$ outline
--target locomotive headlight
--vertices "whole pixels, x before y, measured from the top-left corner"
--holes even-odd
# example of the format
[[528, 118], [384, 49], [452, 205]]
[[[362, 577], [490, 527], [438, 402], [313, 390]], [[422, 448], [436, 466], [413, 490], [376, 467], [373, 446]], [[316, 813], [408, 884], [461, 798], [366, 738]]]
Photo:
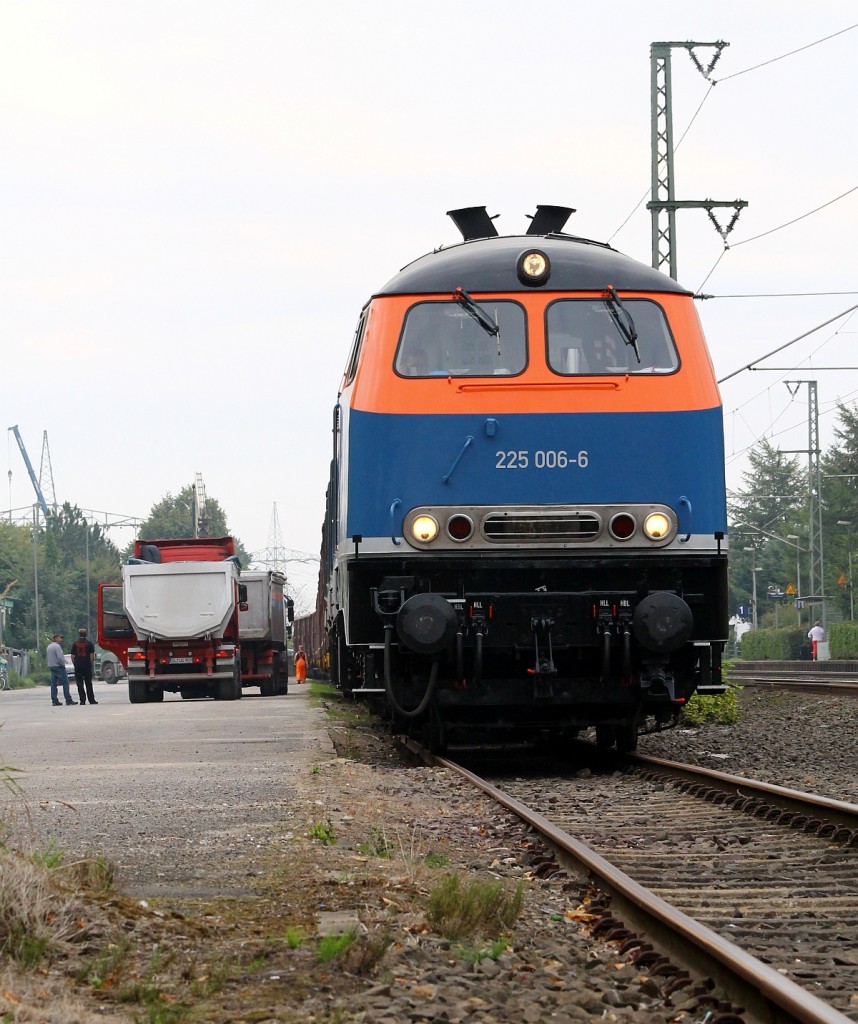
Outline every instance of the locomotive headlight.
[[438, 521], [432, 516], [427, 514], [421, 514], [414, 519], [411, 525], [411, 533], [415, 540], [421, 543], [428, 543], [434, 540], [438, 534], [439, 528]]
[[672, 530], [672, 524], [668, 516], [660, 512], [655, 512], [646, 517], [643, 527], [645, 535], [652, 540], [661, 540], [668, 536]]
[[550, 274], [550, 262], [546, 254], [538, 250], [531, 250], [524, 253], [519, 257], [517, 265], [517, 272], [520, 280], [525, 284], [532, 286], [542, 285], [547, 281]]

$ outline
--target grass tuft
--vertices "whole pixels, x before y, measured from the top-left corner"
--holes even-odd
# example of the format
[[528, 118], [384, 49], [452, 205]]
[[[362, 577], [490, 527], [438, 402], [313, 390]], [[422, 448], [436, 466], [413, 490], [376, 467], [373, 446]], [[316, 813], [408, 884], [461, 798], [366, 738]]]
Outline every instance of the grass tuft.
[[494, 935], [509, 930], [521, 911], [524, 902], [525, 884], [522, 879], [511, 894], [501, 882], [475, 880], [464, 883], [458, 875], [451, 874], [446, 876], [431, 892], [426, 916], [429, 924], [442, 935], [452, 940]]
[[325, 846], [334, 844], [336, 840], [333, 828], [331, 821], [326, 819], [313, 822], [308, 829], [308, 833], [310, 837], [319, 841]]
[[390, 844], [389, 844], [384, 830], [374, 826], [370, 828], [368, 838], [362, 843], [358, 844], [357, 851], [366, 856], [370, 856], [385, 859], [390, 859], [392, 855]]
[[341, 954], [351, 946], [355, 941], [356, 937], [356, 933], [350, 930], [345, 932], [340, 935], [332, 935], [324, 936], [320, 938], [316, 954], [317, 958], [320, 963], [325, 963], [332, 960]]
[[28, 966], [34, 965], [50, 950], [58, 947], [71, 936], [79, 934], [80, 911], [76, 900], [59, 886], [48, 869], [41, 864], [7, 849], [0, 848], [0, 955], [6, 955]]

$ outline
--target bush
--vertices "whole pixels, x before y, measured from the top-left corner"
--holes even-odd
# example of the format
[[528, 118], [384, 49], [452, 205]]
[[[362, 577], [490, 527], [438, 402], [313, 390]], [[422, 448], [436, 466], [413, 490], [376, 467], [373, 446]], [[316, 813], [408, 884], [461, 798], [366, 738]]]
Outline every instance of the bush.
[[829, 630], [830, 655], [833, 660], [849, 660], [858, 658], [858, 623], [850, 622], [840, 622], [832, 625]]
[[738, 688], [730, 686], [724, 694], [718, 696], [694, 694], [682, 710], [682, 723], [699, 726], [708, 721], [713, 721], [724, 724], [733, 724], [739, 721], [738, 696]]
[[9, 682], [11, 689], [33, 688], [38, 684], [30, 677], [19, 676], [15, 671], [10, 671], [9, 676]]
[[742, 636], [740, 644], [740, 657], [744, 660], [801, 660], [802, 650], [807, 644], [806, 631], [801, 627], [786, 627], [765, 629], [750, 630]]

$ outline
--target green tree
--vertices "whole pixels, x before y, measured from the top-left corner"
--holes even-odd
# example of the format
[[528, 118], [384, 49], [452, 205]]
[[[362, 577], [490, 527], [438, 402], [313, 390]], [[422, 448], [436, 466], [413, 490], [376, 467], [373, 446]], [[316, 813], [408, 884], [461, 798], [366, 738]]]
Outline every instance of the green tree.
[[[6, 622], [6, 641], [10, 646], [43, 649], [54, 631], [61, 631], [68, 639], [83, 625], [93, 633], [98, 582], [119, 580], [120, 576], [120, 552], [105, 535], [101, 526], [89, 523], [78, 508], [65, 503], [38, 526], [34, 553], [33, 526], [0, 523], [0, 593], [15, 580], [8, 596], [15, 602]], [[36, 637], [36, 568], [38, 573], [39, 638]]]
[[12, 647], [33, 645], [35, 635], [26, 636], [25, 624], [32, 616], [33, 594], [33, 556], [32, 527], [19, 525], [6, 521], [0, 521], [0, 592], [13, 602], [12, 608], [7, 610], [5, 622], [4, 641]]
[[822, 507], [824, 554], [825, 590], [829, 603], [829, 612], [835, 611], [837, 617], [847, 619], [850, 614], [850, 588], [852, 584], [849, 571], [850, 550], [854, 564], [858, 550], [858, 435], [858, 407], [838, 404], [838, 422], [834, 427], [835, 443], [820, 461], [822, 476]]
[[[795, 623], [796, 615], [792, 604], [775, 603], [767, 597], [770, 590], [782, 592], [789, 583], [796, 585], [796, 543], [806, 548], [806, 507], [807, 495], [806, 475], [801, 469], [797, 459], [786, 455], [764, 438], [749, 454], [749, 468], [743, 475], [743, 489], [732, 496], [729, 502], [731, 529], [730, 565], [730, 610], [752, 603], [754, 569], [756, 568], [757, 615], [758, 625]], [[786, 540], [790, 534], [805, 538], [805, 543]]]
[[[138, 537], [144, 539], [163, 539], [195, 536], [196, 521], [195, 496], [193, 485], [185, 486], [175, 497], [168, 491], [161, 500], [152, 506], [148, 517], [139, 529]], [[225, 512], [216, 499], [206, 497], [201, 536], [221, 537], [230, 535]], [[234, 537], [236, 551], [243, 567], [248, 567], [251, 558], [239, 538]], [[133, 544], [124, 552], [125, 558], [132, 553]]]

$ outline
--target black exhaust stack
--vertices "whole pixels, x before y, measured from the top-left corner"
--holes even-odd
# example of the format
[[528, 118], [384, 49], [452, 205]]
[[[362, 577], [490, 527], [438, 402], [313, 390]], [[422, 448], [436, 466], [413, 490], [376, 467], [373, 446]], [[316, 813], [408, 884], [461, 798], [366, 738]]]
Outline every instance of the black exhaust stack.
[[492, 222], [494, 218], [488, 215], [485, 205], [478, 207], [471, 207], [448, 211], [447, 215], [451, 217], [466, 241], [497, 236], [498, 232]]
[[534, 215], [527, 215], [532, 221], [526, 233], [528, 235], [546, 235], [550, 233], [561, 233], [570, 215], [577, 211], [571, 208], [549, 205], [538, 205]]

